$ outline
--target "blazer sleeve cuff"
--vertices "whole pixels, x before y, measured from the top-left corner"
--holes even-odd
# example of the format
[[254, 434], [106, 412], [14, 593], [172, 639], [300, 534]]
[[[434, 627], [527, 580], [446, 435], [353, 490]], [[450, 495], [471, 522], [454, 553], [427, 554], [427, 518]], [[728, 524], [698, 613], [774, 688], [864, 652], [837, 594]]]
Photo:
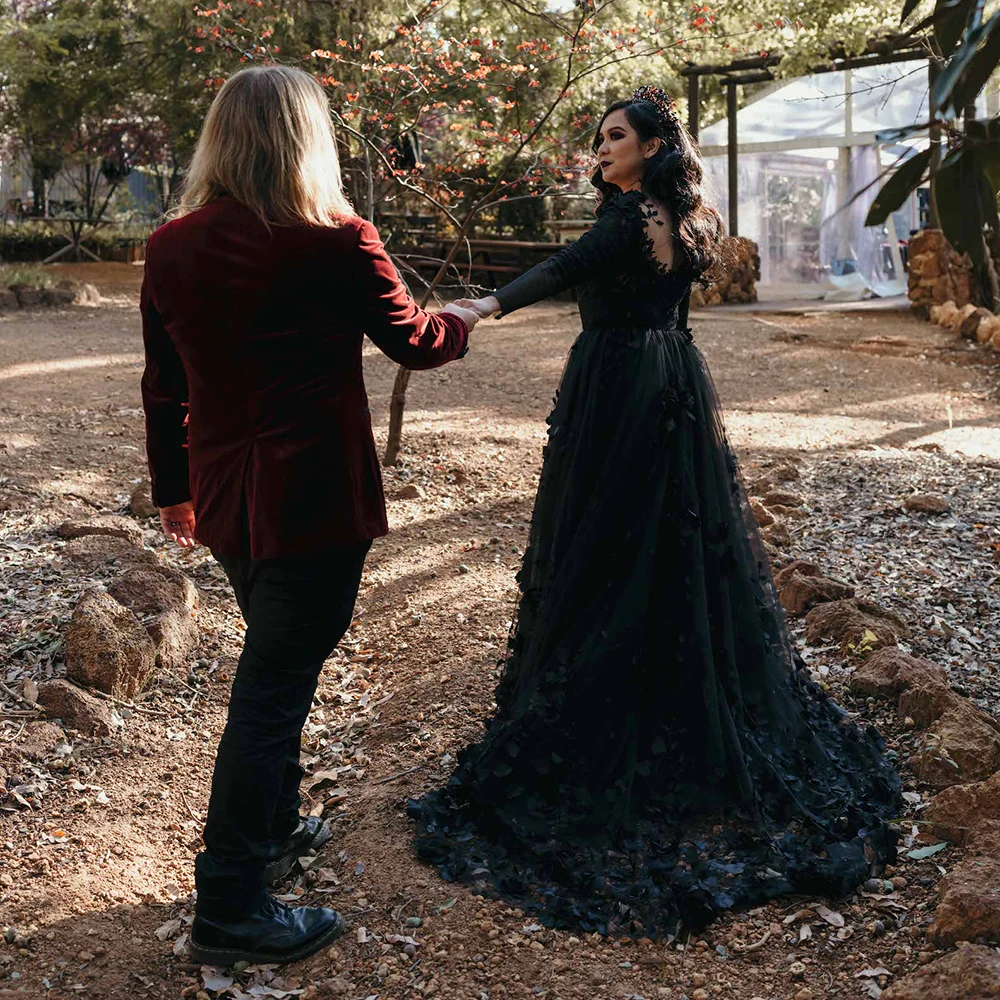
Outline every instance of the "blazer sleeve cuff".
[[453, 357], [456, 359], [465, 357], [469, 350], [469, 329], [465, 321], [453, 313], [442, 312], [437, 314], [447, 325], [450, 333], [454, 334], [459, 348]]

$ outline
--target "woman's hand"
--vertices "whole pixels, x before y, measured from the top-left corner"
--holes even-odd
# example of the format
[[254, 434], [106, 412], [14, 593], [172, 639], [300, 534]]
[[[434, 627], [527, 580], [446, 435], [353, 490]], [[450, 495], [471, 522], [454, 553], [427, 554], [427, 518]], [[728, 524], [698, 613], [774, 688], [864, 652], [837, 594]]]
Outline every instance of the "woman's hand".
[[474, 310], [468, 307], [464, 307], [458, 303], [449, 303], [440, 311], [443, 313], [449, 313], [457, 316], [465, 322], [470, 334], [480, 318], [480, 314]]
[[482, 318], [488, 318], [500, 312], [501, 310], [500, 304], [494, 295], [490, 295], [477, 299], [459, 299], [455, 301], [455, 304], [463, 308], [471, 310], [475, 312]]
[[194, 536], [195, 528], [195, 518], [193, 502], [187, 501], [180, 504], [159, 508], [160, 519], [162, 530], [173, 540], [184, 547], [194, 547], [197, 543]]

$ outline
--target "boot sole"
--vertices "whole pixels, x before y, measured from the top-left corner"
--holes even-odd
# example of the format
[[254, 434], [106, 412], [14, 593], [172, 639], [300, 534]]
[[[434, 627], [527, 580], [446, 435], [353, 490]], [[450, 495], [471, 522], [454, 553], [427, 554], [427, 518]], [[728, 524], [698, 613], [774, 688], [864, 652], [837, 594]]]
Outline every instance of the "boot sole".
[[255, 950], [247, 949], [202, 947], [191, 937], [189, 949], [191, 960], [197, 963], [219, 967], [228, 967], [239, 961], [264, 964], [282, 964], [298, 961], [311, 955], [342, 935], [346, 928], [344, 918], [338, 914], [338, 919], [321, 935], [291, 952], [278, 954], [262, 949]]

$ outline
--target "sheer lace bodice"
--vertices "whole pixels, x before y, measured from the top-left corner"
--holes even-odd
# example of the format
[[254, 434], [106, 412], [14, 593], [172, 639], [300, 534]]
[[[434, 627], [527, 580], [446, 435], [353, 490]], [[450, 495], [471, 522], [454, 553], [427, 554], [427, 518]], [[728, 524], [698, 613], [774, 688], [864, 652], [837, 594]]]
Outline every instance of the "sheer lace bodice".
[[638, 190], [620, 195], [606, 207], [592, 228], [577, 240], [496, 292], [503, 314], [552, 296], [571, 287], [577, 287], [581, 319], [584, 330], [623, 328], [668, 329], [686, 325], [686, 305], [693, 276], [685, 267], [671, 268], [658, 257], [664, 251], [656, 249], [651, 228], [668, 225], [652, 202]]

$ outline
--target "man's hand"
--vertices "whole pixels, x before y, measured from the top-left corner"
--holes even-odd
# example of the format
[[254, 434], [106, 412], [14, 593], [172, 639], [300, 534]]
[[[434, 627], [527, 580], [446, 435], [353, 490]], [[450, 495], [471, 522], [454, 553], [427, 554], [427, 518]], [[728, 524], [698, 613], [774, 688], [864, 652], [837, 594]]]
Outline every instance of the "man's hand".
[[168, 537], [184, 547], [194, 547], [197, 543], [194, 536], [195, 528], [195, 519], [193, 502], [187, 501], [180, 504], [159, 508], [160, 518], [162, 529]]
[[495, 296], [491, 295], [476, 299], [457, 299], [454, 304], [462, 308], [474, 311], [480, 318], [488, 318], [501, 311], [500, 303]]
[[471, 333], [480, 317], [480, 314], [471, 308], [464, 307], [456, 303], [449, 303], [440, 311], [443, 313], [449, 313], [457, 316], [465, 322], [469, 332]]

